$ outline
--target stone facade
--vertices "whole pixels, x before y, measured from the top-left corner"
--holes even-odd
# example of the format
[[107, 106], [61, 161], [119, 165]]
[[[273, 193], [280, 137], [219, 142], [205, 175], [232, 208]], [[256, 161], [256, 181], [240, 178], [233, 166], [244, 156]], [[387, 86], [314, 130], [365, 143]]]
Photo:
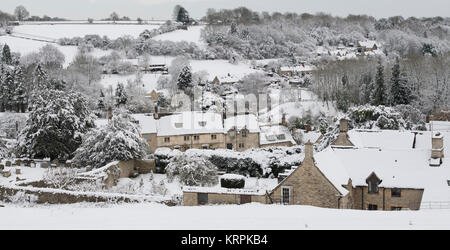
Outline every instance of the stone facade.
[[[287, 177], [272, 191], [270, 196], [273, 203], [283, 203], [291, 205], [307, 205], [330, 208], [339, 208], [342, 195], [317, 167], [316, 167], [313, 156], [313, 144], [309, 142], [305, 144], [305, 158], [301, 165], [296, 169]], [[283, 198], [283, 190], [289, 189], [289, 200], [287, 203]]]
[[223, 148], [225, 147], [224, 143], [224, 139], [225, 135], [222, 133], [209, 133], [205, 134], [190, 134], [171, 136], [157, 136], [157, 147], [167, 147], [173, 149], [178, 149], [184, 151], [191, 148], [206, 149], [210, 149]]
[[438, 158], [443, 159], [444, 157], [444, 141], [443, 136], [441, 133], [437, 132], [433, 135], [432, 140], [432, 147], [431, 158]]
[[231, 149], [238, 151], [244, 151], [251, 148], [259, 148], [260, 146], [260, 133], [250, 133], [247, 129], [237, 130], [233, 129], [229, 131], [228, 131], [226, 135], [225, 136], [224, 148]]
[[424, 190], [420, 189], [398, 188], [397, 192], [400, 191], [400, 196], [393, 195], [393, 188], [380, 187], [376, 193], [369, 193], [368, 186], [358, 186], [354, 187], [348, 187], [349, 193], [347, 199], [350, 201], [342, 208], [351, 209], [355, 209], [366, 210], [370, 209], [379, 210], [397, 210], [402, 209], [419, 210]]
[[[242, 201], [245, 200], [245, 203], [256, 202], [266, 204], [268, 200], [266, 195], [246, 195], [242, 194], [224, 193], [217, 193], [211, 192], [202, 194], [207, 195], [207, 204], [243, 204]], [[198, 202], [198, 197], [199, 193], [195, 192], [183, 192], [183, 206], [195, 206], [200, 205]], [[245, 198], [241, 196], [246, 196]]]

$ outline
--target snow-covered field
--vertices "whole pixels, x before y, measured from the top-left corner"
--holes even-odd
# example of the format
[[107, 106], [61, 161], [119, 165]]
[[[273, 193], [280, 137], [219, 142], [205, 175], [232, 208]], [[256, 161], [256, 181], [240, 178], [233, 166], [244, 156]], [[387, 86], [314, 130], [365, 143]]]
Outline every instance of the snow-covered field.
[[201, 30], [205, 27], [203, 26], [193, 26], [188, 28], [188, 30], [178, 30], [160, 35], [153, 38], [155, 40], [165, 41], [165, 40], [169, 41], [178, 42], [182, 41], [191, 42], [196, 44], [200, 46], [206, 46], [206, 44], [202, 41], [201, 40]]
[[327, 209], [305, 206], [265, 205], [261, 204], [231, 205], [187, 207], [169, 207], [157, 204], [126, 204], [114, 205], [81, 203], [73, 205], [37, 205], [30, 207], [20, 207], [6, 203], [4, 208], [0, 207], [0, 229], [178, 229], [221, 230], [225, 229], [246, 230], [259, 230], [298, 229], [314, 230], [319, 229], [431, 229], [450, 229], [450, 210], [395, 211], [368, 211]]
[[55, 39], [63, 38], [82, 37], [86, 35], [93, 35], [106, 36], [112, 40], [125, 35], [129, 35], [133, 37], [138, 37], [145, 29], [152, 30], [157, 28], [161, 25], [153, 24], [134, 25], [130, 24], [60, 24], [56, 25], [48, 24], [29, 24], [25, 25], [19, 25], [14, 28], [13, 33], [17, 33], [19, 35], [29, 35], [39, 37]]
[[[118, 83], [122, 83], [126, 86], [128, 81], [134, 81], [136, 78], [136, 74], [124, 75], [120, 75], [108, 74], [106, 75], [102, 75], [102, 77], [99, 83], [105, 88], [107, 89], [111, 86], [113, 90], [115, 90], [117, 86]], [[146, 94], [151, 93], [152, 90], [156, 90], [158, 78], [162, 75], [160, 74], [142, 74], [142, 78], [143, 86], [142, 86], [146, 92]]]
[[[19, 53], [23, 56], [32, 52], [38, 52], [40, 48], [41, 48], [47, 44], [50, 44], [58, 48], [58, 50], [64, 54], [65, 58], [64, 66], [66, 67], [73, 61], [79, 49], [75, 46], [61, 46], [57, 44], [38, 41], [28, 39], [20, 38], [9, 36], [0, 36], [0, 44], [8, 44], [11, 49], [11, 51]], [[100, 57], [106, 55], [110, 53], [110, 51], [104, 51], [99, 49], [95, 49], [90, 53], [96, 57]]]

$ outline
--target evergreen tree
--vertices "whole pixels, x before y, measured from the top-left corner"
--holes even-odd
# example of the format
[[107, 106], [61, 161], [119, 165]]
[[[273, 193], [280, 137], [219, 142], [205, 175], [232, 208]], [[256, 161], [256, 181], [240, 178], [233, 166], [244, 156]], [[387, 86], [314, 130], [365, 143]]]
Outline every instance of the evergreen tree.
[[192, 87], [192, 77], [191, 68], [188, 66], [184, 66], [186, 67], [183, 67], [178, 77], [177, 81], [177, 85], [178, 89], [183, 90], [183, 91], [188, 89]]
[[400, 65], [398, 57], [392, 69], [391, 85], [390, 98], [390, 103], [394, 106], [402, 104], [409, 104], [411, 101], [411, 90], [408, 85], [406, 74], [401, 72]]
[[27, 93], [23, 72], [21, 67], [17, 66], [14, 71], [14, 88], [15, 86], [13, 97], [15, 109], [16, 112], [20, 112], [24, 113], [26, 111], [27, 105]]
[[376, 106], [381, 105], [385, 105], [387, 104], [386, 97], [386, 89], [384, 81], [384, 67], [380, 61], [378, 64], [377, 71], [375, 79], [374, 88], [371, 97], [371, 103]]
[[348, 91], [348, 78], [346, 74], [345, 73], [342, 77], [341, 81], [342, 85], [337, 92], [336, 102], [338, 109], [339, 109], [345, 112], [348, 110], [350, 103], [350, 97]]
[[124, 85], [122, 83], [118, 83], [115, 94], [116, 102], [116, 106], [124, 105], [127, 104], [128, 98], [128, 96], [124, 88]]
[[185, 8], [180, 6], [178, 12], [177, 19], [176, 17], [177, 22], [182, 22], [184, 24], [188, 24], [190, 21], [189, 13], [188, 12]]
[[102, 90], [100, 90], [100, 97], [97, 104], [97, 107], [99, 111], [104, 111], [106, 106], [105, 105], [105, 96]]
[[19, 155], [34, 158], [41, 158], [60, 159], [64, 160], [72, 158], [75, 151], [81, 143], [81, 136], [95, 126], [94, 119], [87, 105], [87, 102], [81, 94], [74, 92], [67, 93], [57, 90], [48, 90], [40, 94], [34, 101], [33, 107], [29, 115], [24, 129], [20, 132], [16, 149]]
[[6, 43], [3, 47], [2, 54], [2, 62], [6, 63], [7, 65], [11, 65], [12, 63], [12, 58], [10, 48]]
[[75, 153], [74, 162], [81, 167], [91, 166], [95, 168], [101, 167], [113, 161], [120, 160], [142, 159], [145, 156], [148, 145], [140, 135], [139, 129], [133, 118], [125, 111], [119, 110], [114, 112], [114, 115], [107, 125], [99, 128], [93, 129], [83, 136], [83, 144], [79, 147]]

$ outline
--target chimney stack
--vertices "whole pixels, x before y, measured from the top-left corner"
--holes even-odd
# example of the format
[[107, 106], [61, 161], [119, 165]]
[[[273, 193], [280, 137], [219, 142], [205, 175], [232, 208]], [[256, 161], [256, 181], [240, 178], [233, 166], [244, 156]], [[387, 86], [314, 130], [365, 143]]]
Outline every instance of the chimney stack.
[[287, 123], [286, 118], [286, 114], [284, 113], [283, 112], [282, 117], [281, 124], [279, 125], [286, 126], [286, 128], [288, 124]]
[[308, 124], [307, 123], [305, 133], [307, 133], [311, 131], [311, 126]]
[[343, 118], [341, 120], [340, 118], [339, 128], [339, 132], [346, 132], [344, 133], [348, 132], [348, 120], [347, 120]]
[[159, 118], [159, 114], [158, 107], [156, 104], [154, 110], [155, 108], [154, 113], [153, 115], [155, 120], [158, 120]]
[[444, 157], [444, 145], [443, 134], [439, 132], [433, 132], [432, 139], [431, 161], [430, 164], [432, 166], [440, 166]]
[[312, 142], [308, 140], [308, 141], [309, 142], [305, 143], [305, 160], [312, 160], [313, 158], [313, 153], [314, 151], [313, 144]]

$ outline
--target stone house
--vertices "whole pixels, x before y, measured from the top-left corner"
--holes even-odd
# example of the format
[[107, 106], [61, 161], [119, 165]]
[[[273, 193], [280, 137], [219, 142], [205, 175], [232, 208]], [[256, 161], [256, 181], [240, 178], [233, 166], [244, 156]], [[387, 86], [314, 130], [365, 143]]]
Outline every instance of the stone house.
[[374, 41], [366, 40], [368, 41], [361, 41], [357, 42], [357, 52], [361, 53], [363, 56], [365, 52], [374, 51], [378, 49], [379, 45]]
[[157, 147], [167, 147], [173, 149], [178, 149], [182, 151], [192, 148], [211, 149], [224, 148], [224, 134], [222, 116], [216, 113], [188, 112], [163, 117], [158, 120], [157, 143]]
[[251, 148], [260, 148], [260, 132], [261, 132], [258, 121], [256, 116], [252, 114], [248, 114], [246, 115], [239, 115], [231, 117], [224, 119], [224, 148], [231, 149], [238, 151], [244, 151]]
[[340, 208], [341, 206], [343, 196], [348, 193], [343, 187], [332, 183], [319, 168], [317, 168], [313, 155], [313, 145], [310, 141], [305, 144], [305, 158], [301, 165], [292, 171], [290, 175], [280, 182], [278, 186], [270, 192], [271, 202], [289, 205], [307, 205], [330, 208]]
[[315, 69], [315, 67], [311, 65], [308, 65], [304, 63], [299, 64], [301, 65], [295, 66], [283, 66], [278, 69], [278, 74], [284, 76], [290, 77], [297, 76], [303, 76], [312, 74], [312, 73]]

